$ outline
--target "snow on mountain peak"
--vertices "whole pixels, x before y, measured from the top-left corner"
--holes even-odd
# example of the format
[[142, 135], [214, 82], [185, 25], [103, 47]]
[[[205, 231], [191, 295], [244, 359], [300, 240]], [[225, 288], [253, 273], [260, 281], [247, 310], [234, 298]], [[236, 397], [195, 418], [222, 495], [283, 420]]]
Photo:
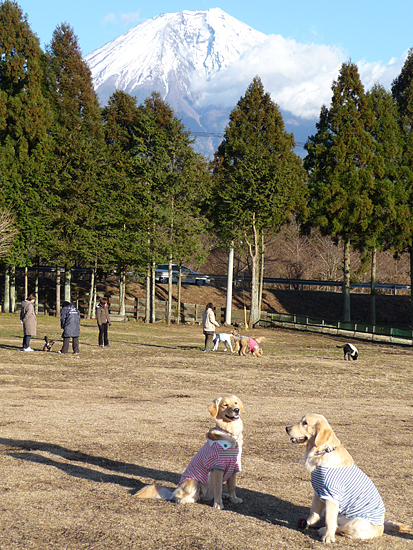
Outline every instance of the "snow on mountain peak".
[[190, 82], [193, 77], [203, 78], [209, 80], [217, 73], [224, 70], [239, 57], [252, 44], [263, 41], [266, 36], [227, 14], [217, 7], [203, 11], [187, 11], [159, 15], [138, 25], [85, 57], [92, 73], [95, 89], [102, 100], [106, 100], [116, 88], [134, 94], [142, 87], [159, 91], [163, 97], [168, 96], [171, 86], [176, 87], [177, 83], [190, 94]]

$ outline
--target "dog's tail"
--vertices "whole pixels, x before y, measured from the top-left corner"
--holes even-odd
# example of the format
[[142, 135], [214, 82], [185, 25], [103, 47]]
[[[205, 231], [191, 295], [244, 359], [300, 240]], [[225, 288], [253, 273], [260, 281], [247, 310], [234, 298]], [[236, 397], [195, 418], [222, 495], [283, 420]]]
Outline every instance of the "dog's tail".
[[154, 498], [159, 499], [172, 500], [173, 492], [168, 489], [167, 488], [155, 485], [146, 485], [136, 493], [136, 497], [142, 499], [152, 499]]
[[413, 534], [413, 528], [409, 526], [404, 524], [386, 521], [384, 523], [384, 532], [389, 533], [393, 532]]
[[48, 337], [46, 336], [45, 335], [44, 340], [46, 343], [47, 345], [48, 341]]
[[337, 348], [342, 349], [346, 346], [344, 345], [339, 345], [341, 346], [337, 345], [336, 346]]

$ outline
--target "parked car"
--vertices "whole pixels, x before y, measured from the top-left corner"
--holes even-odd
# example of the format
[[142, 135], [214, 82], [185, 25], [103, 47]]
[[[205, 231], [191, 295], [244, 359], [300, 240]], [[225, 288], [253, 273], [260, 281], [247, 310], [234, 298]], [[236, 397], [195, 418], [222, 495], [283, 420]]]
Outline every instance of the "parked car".
[[[204, 275], [193, 270], [185, 266], [181, 266], [182, 280], [182, 284], [196, 284], [200, 286], [207, 284], [210, 284], [210, 280], [208, 276]], [[169, 264], [159, 264], [155, 270], [155, 280], [160, 283], [164, 284], [168, 283], [169, 275]], [[172, 264], [172, 282], [177, 284], [179, 275], [179, 266], [176, 264]]]

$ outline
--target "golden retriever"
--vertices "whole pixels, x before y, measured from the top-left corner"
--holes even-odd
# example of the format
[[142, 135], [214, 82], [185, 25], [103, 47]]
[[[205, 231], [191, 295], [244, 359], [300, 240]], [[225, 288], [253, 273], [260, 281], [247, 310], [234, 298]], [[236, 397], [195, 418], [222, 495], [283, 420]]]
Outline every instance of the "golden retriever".
[[311, 474], [314, 496], [308, 520], [299, 519], [299, 527], [305, 528], [316, 523], [324, 512], [326, 526], [319, 530], [322, 542], [329, 543], [335, 542], [335, 535], [339, 534], [356, 539], [369, 539], [383, 535], [384, 530], [412, 533], [411, 529], [405, 525], [384, 521], [385, 508], [377, 489], [371, 480], [355, 465], [351, 456], [342, 445], [324, 416], [317, 414], [307, 414], [297, 424], [286, 427], [291, 443], [305, 445], [304, 465]]
[[250, 337], [246, 336], [234, 337], [235, 344], [234, 353], [238, 352], [240, 356], [247, 356], [247, 351], [251, 352], [253, 356], [257, 357], [261, 357], [263, 355], [263, 351], [259, 344], [266, 339], [263, 337], [258, 337], [254, 339]]
[[[172, 492], [165, 488], [154, 485], [145, 486], [137, 494], [137, 498], [162, 498], [180, 503], [193, 503], [203, 499], [214, 501], [214, 509], [224, 509], [222, 499], [227, 496], [232, 503], [237, 504], [242, 503], [242, 499], [236, 497], [236, 473], [241, 470], [241, 457], [243, 438], [242, 433], [244, 425], [239, 413], [244, 413], [243, 402], [237, 397], [233, 395], [216, 399], [208, 406], [208, 410], [216, 422], [216, 426], [206, 434], [207, 442], [193, 458], [182, 475], [177, 488]], [[228, 491], [228, 495], [221, 490], [224, 482]]]

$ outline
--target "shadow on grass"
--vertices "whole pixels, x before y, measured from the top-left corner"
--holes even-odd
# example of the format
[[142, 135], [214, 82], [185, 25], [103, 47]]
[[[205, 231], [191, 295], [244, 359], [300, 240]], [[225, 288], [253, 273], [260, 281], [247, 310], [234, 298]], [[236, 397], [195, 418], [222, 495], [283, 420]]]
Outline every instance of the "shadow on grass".
[[[109, 483], [116, 484], [129, 489], [129, 493], [133, 495], [146, 484], [135, 478], [137, 477], [148, 478], [150, 481], [177, 484], [182, 474], [149, 468], [90, 455], [77, 451], [73, 451], [57, 445], [27, 440], [17, 440], [0, 438], [0, 453], [5, 454], [20, 460], [56, 468], [75, 478], [84, 479], [100, 483]], [[252, 517], [271, 524], [284, 526], [295, 530], [297, 519], [308, 515], [308, 508], [300, 507], [271, 495], [247, 489], [237, 488], [237, 495], [243, 499], [244, 503], [240, 505], [234, 505], [226, 501], [225, 508], [239, 514]], [[65, 461], [62, 461], [44, 456], [40, 452], [56, 455]], [[96, 466], [109, 472], [101, 472], [85, 465]], [[316, 531], [311, 530], [308, 535], [317, 537]], [[84, 466], [72, 462], [83, 463]], [[177, 505], [170, 502], [171, 507]]]
[[[108, 483], [115, 484], [128, 488], [132, 496], [146, 484], [135, 478], [140, 477], [148, 478], [152, 481], [177, 484], [180, 478], [180, 474], [112, 460], [83, 453], [79, 451], [73, 451], [57, 445], [34, 441], [7, 439], [0, 438], [0, 443], [4, 448], [0, 450], [0, 454], [6, 454], [20, 460], [54, 467], [73, 477], [84, 479], [100, 483]], [[295, 505], [288, 501], [283, 500], [273, 495], [241, 488], [237, 488], [237, 495], [243, 499], [243, 505], [234, 505], [227, 501], [224, 508], [242, 515], [252, 517], [270, 524], [283, 526], [297, 531], [297, 519], [308, 516], [309, 508]], [[117, 473], [105, 473], [83, 466], [76, 465], [70, 462], [79, 462]], [[37, 453], [36, 451], [46, 452], [60, 457], [69, 462], [62, 462], [54, 460]], [[388, 535], [413, 541], [413, 535], [406, 533], [387, 533]], [[313, 527], [306, 531], [306, 535], [315, 540], [319, 540], [317, 529]], [[172, 506], [180, 506], [173, 503], [168, 503]]]

